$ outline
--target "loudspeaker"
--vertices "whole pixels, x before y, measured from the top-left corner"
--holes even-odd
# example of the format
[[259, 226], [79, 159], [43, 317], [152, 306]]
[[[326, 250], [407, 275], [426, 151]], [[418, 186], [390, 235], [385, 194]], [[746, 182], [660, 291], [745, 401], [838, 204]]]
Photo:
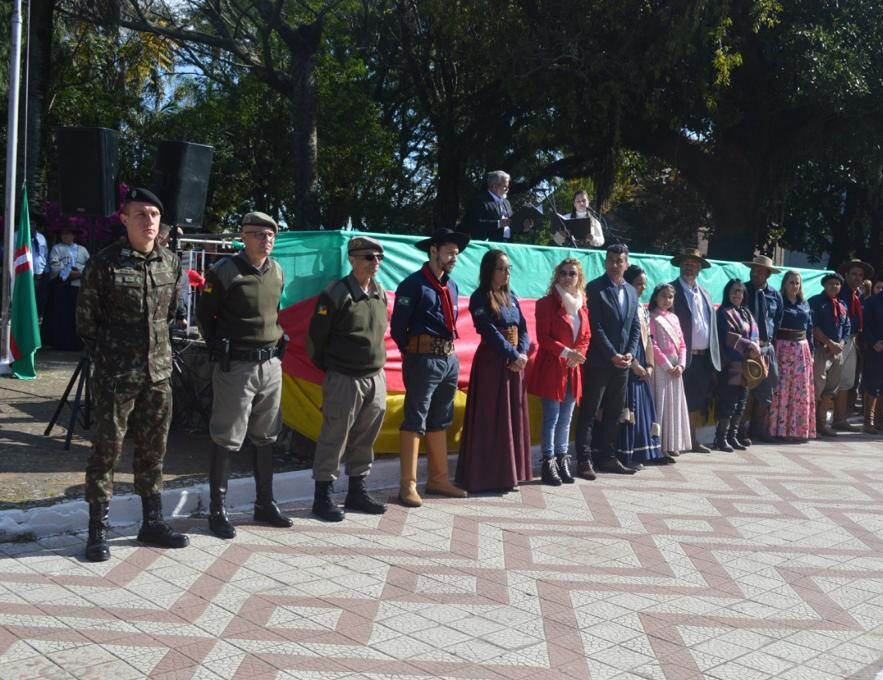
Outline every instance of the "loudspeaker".
[[96, 217], [108, 217], [119, 208], [116, 184], [118, 169], [118, 140], [116, 131], [106, 128], [66, 127], [57, 129], [58, 161], [60, 204], [62, 213]]
[[213, 159], [213, 147], [181, 141], [163, 141], [158, 146], [152, 179], [152, 187], [164, 204], [163, 223], [188, 227], [202, 227], [209, 178]]

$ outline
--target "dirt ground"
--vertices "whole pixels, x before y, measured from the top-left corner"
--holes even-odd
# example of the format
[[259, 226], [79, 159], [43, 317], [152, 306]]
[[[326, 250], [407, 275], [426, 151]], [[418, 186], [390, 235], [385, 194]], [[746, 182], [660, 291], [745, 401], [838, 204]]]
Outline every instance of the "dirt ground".
[[[80, 353], [40, 350], [37, 356], [37, 379], [29, 382], [0, 376], [0, 509], [19, 508], [32, 505], [47, 505], [64, 499], [82, 497], [85, 466], [91, 451], [91, 431], [84, 430], [80, 422], [75, 426], [70, 451], [63, 448], [71, 411], [68, 405], [64, 407], [57, 423], [48, 437], [44, 432], [80, 360]], [[169, 437], [164, 473], [166, 486], [189, 485], [206, 479], [210, 440], [206, 432], [173, 430]], [[279, 449], [286, 452], [276, 456], [276, 471], [303, 469], [306, 461], [293, 452], [301, 446], [293, 432], [288, 432], [280, 439]], [[115, 494], [132, 492], [132, 444], [128, 439], [115, 476]], [[233, 475], [251, 475], [251, 457], [246, 449], [233, 462]]]

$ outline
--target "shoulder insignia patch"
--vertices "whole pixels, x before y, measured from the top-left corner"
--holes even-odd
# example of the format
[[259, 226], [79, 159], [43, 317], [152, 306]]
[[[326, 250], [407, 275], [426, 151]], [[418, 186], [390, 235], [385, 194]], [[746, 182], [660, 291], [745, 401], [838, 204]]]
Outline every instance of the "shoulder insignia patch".
[[472, 312], [472, 316], [474, 317], [476, 316], [480, 316], [484, 315], [486, 311], [484, 307], [479, 307]]
[[213, 288], [212, 284], [208, 284], [204, 287], [203, 292], [203, 294], [211, 294], [213, 290]]
[[328, 310], [326, 305], [322, 304], [321, 304], [317, 306], [316, 313], [317, 316], [323, 316], [328, 315]]
[[411, 303], [411, 298], [407, 296], [398, 296], [396, 299], [396, 303], [401, 305], [404, 306], [409, 306]]

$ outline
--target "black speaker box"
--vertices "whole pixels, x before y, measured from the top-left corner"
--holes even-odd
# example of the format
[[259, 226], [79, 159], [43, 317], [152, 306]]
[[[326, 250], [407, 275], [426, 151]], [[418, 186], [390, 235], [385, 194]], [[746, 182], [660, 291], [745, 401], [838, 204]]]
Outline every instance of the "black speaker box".
[[180, 225], [186, 227], [202, 227], [209, 179], [213, 158], [213, 147], [182, 141], [163, 141], [158, 146], [152, 181], [152, 187], [164, 204], [162, 222], [172, 225]]
[[57, 129], [59, 186], [61, 210], [63, 214], [96, 217], [108, 217], [118, 209], [117, 183], [118, 163], [118, 140], [116, 130], [96, 127], [66, 127]]

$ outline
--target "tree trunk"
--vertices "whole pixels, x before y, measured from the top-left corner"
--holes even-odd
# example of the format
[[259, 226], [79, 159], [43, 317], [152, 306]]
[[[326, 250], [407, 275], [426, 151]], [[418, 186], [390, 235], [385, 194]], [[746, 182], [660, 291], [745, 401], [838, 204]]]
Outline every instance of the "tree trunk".
[[437, 154], [438, 170], [436, 183], [438, 188], [433, 209], [433, 216], [434, 228], [446, 227], [454, 229], [458, 222], [460, 213], [459, 194], [462, 169], [462, 156], [458, 149], [456, 136], [449, 132], [437, 132], [438, 138]]
[[293, 64], [292, 68], [293, 84], [291, 99], [293, 108], [294, 148], [293, 168], [295, 209], [295, 229], [318, 229], [321, 225], [318, 190], [317, 93], [316, 73], [317, 57], [322, 30], [321, 24], [314, 24], [299, 27], [298, 34], [302, 39], [297, 49], [292, 51]]
[[56, 0], [46, 0], [42, 2], [30, 2], [28, 71], [27, 114], [25, 118], [27, 129], [24, 141], [25, 165], [26, 170], [24, 178], [29, 189], [29, 198], [32, 206], [40, 206], [46, 198], [44, 170], [45, 129], [43, 123], [48, 113], [48, 102], [46, 97], [50, 76], [51, 66], [53, 18]]

